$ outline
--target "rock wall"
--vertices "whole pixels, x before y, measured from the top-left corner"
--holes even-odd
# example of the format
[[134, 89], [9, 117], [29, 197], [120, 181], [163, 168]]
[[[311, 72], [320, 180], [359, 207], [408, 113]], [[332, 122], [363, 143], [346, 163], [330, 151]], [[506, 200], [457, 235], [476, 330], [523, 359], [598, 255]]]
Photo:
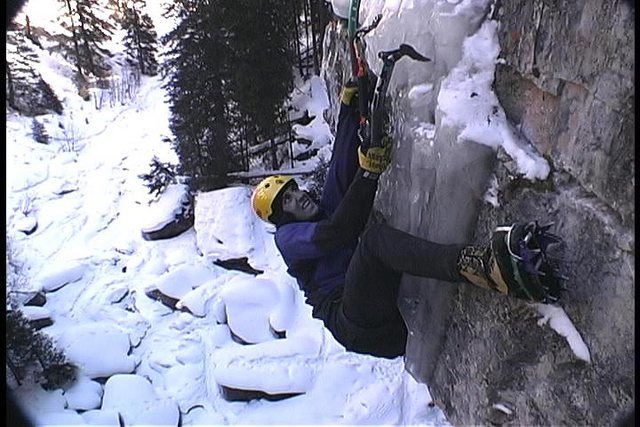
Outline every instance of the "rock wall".
[[[556, 230], [567, 240], [561, 250], [569, 288], [562, 305], [590, 349], [592, 364], [576, 359], [565, 339], [549, 328], [536, 326], [537, 315], [528, 304], [509, 298], [500, 298], [472, 287], [459, 287], [452, 303], [442, 346], [435, 364], [420, 371], [453, 424], [574, 425], [614, 425], [635, 406], [634, 303], [634, 172], [633, 55], [634, 46], [633, 9], [625, 2], [521, 0], [498, 3], [493, 16], [500, 21], [501, 56], [506, 62], [496, 69], [495, 91], [511, 120], [552, 165], [552, 173], [544, 183], [533, 184], [512, 174], [508, 160], [498, 162], [495, 170], [499, 192], [499, 209], [486, 204], [480, 210], [474, 241], [484, 242], [494, 226], [524, 218], [556, 222]], [[500, 403], [513, 410], [510, 415], [495, 409]]]
[[[632, 2], [514, 0], [495, 2], [490, 18], [500, 21], [501, 63], [496, 69], [494, 89], [511, 122], [549, 162], [553, 170], [545, 181], [533, 183], [516, 176], [508, 156], [481, 146], [464, 154], [455, 187], [435, 166], [431, 169], [419, 148], [399, 129], [393, 164], [381, 181], [377, 205], [393, 226], [433, 240], [486, 242], [494, 226], [521, 219], [556, 221], [555, 231], [567, 240], [560, 250], [564, 258], [563, 271], [570, 279], [563, 307], [590, 350], [591, 364], [578, 360], [565, 339], [546, 325], [537, 325], [539, 316], [532, 306], [512, 298], [498, 296], [473, 286], [452, 284], [406, 276], [403, 281], [399, 303], [410, 330], [406, 361], [407, 370], [428, 384], [432, 395], [454, 425], [614, 425], [634, 406], [634, 295], [635, 257], [634, 164], [634, 12]], [[343, 28], [334, 23], [326, 30], [324, 71], [330, 94], [337, 93], [340, 84], [348, 79], [349, 65]], [[485, 169], [495, 174], [499, 208], [482, 201], [482, 183], [486, 182]], [[411, 111], [400, 96], [393, 110], [409, 123]], [[466, 204], [446, 202], [464, 183]], [[451, 212], [446, 224], [434, 224], [438, 209]], [[327, 115], [330, 122], [336, 117], [337, 100], [331, 100], [334, 107]], [[501, 403], [510, 414], [495, 408]]]

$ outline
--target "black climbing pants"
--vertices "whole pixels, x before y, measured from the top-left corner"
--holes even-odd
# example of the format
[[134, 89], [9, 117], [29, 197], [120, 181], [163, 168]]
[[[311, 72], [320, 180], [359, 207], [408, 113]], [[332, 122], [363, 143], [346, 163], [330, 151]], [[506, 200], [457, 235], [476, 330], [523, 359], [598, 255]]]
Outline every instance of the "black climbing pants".
[[407, 328], [397, 306], [398, 293], [401, 278], [404, 273], [416, 276], [452, 282], [463, 282], [456, 265], [459, 252], [465, 245], [442, 245], [422, 239], [383, 224], [370, 224], [361, 237], [347, 271], [344, 288], [335, 296], [325, 319], [325, 324], [337, 340], [349, 350], [357, 352], [392, 358], [404, 354], [407, 336]]

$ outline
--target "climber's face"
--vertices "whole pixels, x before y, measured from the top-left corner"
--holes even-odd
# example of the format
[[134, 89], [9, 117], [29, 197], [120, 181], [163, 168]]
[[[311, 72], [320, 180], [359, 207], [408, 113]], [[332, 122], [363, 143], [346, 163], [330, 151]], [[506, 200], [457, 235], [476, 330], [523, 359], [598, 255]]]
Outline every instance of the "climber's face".
[[319, 208], [308, 193], [299, 189], [295, 186], [291, 186], [283, 192], [282, 201], [282, 210], [294, 216], [297, 221], [306, 221], [310, 220], [318, 214]]

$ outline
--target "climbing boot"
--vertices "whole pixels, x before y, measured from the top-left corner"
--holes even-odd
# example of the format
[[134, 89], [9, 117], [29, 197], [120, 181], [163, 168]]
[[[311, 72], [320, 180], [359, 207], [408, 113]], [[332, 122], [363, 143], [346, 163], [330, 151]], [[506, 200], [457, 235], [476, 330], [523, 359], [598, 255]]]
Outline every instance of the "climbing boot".
[[547, 252], [550, 245], [561, 243], [561, 239], [548, 231], [552, 224], [541, 226], [537, 222], [517, 223], [510, 226], [497, 227], [492, 234], [490, 246], [468, 246], [462, 249], [458, 258], [458, 269], [461, 276], [469, 283], [507, 295], [532, 302], [555, 303], [559, 301], [565, 288], [561, 282], [567, 279], [559, 273]]

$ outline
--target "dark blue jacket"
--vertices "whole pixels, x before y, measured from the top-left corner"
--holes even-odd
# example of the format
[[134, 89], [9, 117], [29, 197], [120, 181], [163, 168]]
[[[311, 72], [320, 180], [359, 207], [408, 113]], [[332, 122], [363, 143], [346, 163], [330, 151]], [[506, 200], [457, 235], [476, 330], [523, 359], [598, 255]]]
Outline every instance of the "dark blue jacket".
[[338, 122], [332, 155], [320, 203], [321, 212], [316, 220], [308, 222], [294, 222], [282, 225], [276, 229], [275, 242], [288, 268], [288, 273], [296, 279], [308, 302], [315, 308], [342, 290], [347, 269], [370, 212], [377, 187], [377, 181], [363, 177], [358, 164], [357, 150], [359, 142], [357, 135], [358, 125], [357, 115], [354, 108], [342, 104]]

